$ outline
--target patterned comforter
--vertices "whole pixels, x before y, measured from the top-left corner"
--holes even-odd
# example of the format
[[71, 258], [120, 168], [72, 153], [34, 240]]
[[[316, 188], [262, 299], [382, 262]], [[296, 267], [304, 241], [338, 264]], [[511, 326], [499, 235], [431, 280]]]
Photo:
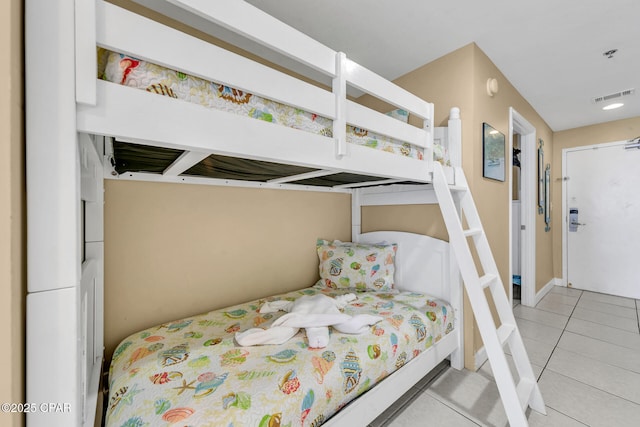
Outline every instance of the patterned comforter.
[[196, 426], [319, 426], [342, 407], [431, 346], [454, 328], [453, 310], [445, 302], [417, 293], [392, 293], [360, 292], [357, 299], [344, 308], [344, 313], [351, 315], [364, 313], [378, 315], [385, 318], [361, 335], [346, 335], [332, 330], [329, 345], [322, 349], [309, 349], [303, 330], [283, 345], [271, 346], [239, 347], [234, 340], [234, 332], [256, 327], [267, 327], [285, 312], [261, 314], [257, 311], [263, 302], [281, 299], [294, 300], [300, 296], [321, 293], [334, 297], [354, 290], [333, 290], [318, 283], [313, 287], [160, 325], [132, 335], [123, 341], [116, 350], [111, 363], [109, 381], [110, 390], [106, 426], [152, 426], [173, 424]]
[[[212, 108], [330, 137], [332, 133], [332, 120], [231, 87], [192, 76], [125, 55], [99, 49], [99, 78], [109, 81]], [[418, 159], [423, 159], [423, 150], [410, 144], [397, 141], [391, 138], [348, 125], [347, 130], [347, 142], [365, 146], [400, 155]]]

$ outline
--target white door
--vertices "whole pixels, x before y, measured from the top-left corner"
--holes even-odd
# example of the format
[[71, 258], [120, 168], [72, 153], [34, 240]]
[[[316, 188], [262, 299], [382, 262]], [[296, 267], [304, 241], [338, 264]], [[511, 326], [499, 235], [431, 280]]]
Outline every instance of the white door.
[[614, 143], [564, 150], [565, 202], [566, 263], [567, 283], [575, 288], [640, 299], [640, 148], [625, 149], [626, 142]]

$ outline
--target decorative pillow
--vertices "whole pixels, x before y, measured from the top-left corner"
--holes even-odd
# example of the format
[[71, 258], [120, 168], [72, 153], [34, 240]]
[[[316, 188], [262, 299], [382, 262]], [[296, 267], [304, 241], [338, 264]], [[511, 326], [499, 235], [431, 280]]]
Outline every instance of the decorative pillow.
[[405, 123], [407, 123], [409, 114], [406, 110], [401, 109], [398, 109], [385, 113], [389, 116], [399, 120]]
[[343, 288], [355, 288], [361, 290], [390, 291], [393, 287], [395, 267], [395, 256], [398, 244], [365, 244], [317, 239], [317, 251], [319, 259], [319, 271], [320, 277], [327, 287], [336, 289]]

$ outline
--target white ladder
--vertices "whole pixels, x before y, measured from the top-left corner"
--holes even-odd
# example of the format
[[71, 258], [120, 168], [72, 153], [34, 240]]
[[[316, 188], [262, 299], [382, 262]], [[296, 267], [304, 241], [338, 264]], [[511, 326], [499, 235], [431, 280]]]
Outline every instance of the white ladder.
[[[459, 198], [461, 215], [454, 203], [452, 190], [447, 183], [443, 168], [438, 162], [434, 162], [433, 185], [449, 235], [449, 241], [453, 248], [463, 280], [481, 335], [510, 426], [528, 426], [525, 412], [529, 406], [536, 411], [546, 415], [545, 406], [517, 325], [486, 236], [464, 174], [461, 168], [455, 168], [456, 185], [453, 189]], [[504, 352], [504, 344], [508, 344], [520, 379], [516, 385]], [[502, 326], [497, 329], [487, 299], [485, 288], [489, 288]], [[470, 248], [468, 237], [472, 237], [484, 275], [479, 275]], [[468, 229], [462, 229], [462, 214], [468, 225]]]

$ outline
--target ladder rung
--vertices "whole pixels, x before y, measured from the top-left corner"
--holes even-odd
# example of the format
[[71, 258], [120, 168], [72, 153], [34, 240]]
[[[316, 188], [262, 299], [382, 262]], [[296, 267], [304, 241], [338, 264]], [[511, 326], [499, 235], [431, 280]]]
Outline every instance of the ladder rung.
[[483, 232], [482, 228], [470, 228], [472, 229], [464, 230], [463, 229], [463, 234], [467, 237], [479, 235]]
[[[451, 241], [458, 264], [481, 335], [487, 347], [487, 351], [499, 390], [508, 392], [508, 396], [501, 394], [504, 408], [510, 424], [514, 426], [528, 425], [525, 412], [528, 406], [545, 414], [545, 406], [528, 358], [515, 320], [511, 315], [505, 316], [504, 310], [511, 314], [511, 308], [507, 301], [498, 270], [479, 217], [478, 212], [466, 180], [464, 172], [461, 168], [455, 168], [455, 178], [460, 188], [449, 186], [442, 166], [434, 161], [433, 170], [433, 185]], [[488, 287], [491, 291], [500, 319], [508, 319], [496, 329], [484, 290]], [[506, 342], [510, 344], [510, 351], [520, 380], [516, 385], [509, 365], [504, 356]], [[474, 237], [475, 249], [482, 268], [482, 277], [476, 268], [468, 237]], [[466, 228], [461, 226], [461, 218], [466, 219]], [[496, 337], [502, 348], [495, 348]], [[517, 397], [520, 411], [514, 404]]]
[[497, 329], [497, 332], [498, 336], [501, 346], [504, 347], [504, 345], [509, 339], [515, 331], [516, 327], [514, 324], [504, 323]]
[[536, 382], [526, 378], [522, 378], [519, 382], [516, 388], [517, 393], [520, 405], [523, 410], [525, 410], [529, 404], [530, 398], [536, 384]]
[[480, 283], [483, 289], [484, 289], [488, 287], [497, 282], [497, 280], [498, 276], [494, 274], [487, 274], [481, 277], [480, 278]]

